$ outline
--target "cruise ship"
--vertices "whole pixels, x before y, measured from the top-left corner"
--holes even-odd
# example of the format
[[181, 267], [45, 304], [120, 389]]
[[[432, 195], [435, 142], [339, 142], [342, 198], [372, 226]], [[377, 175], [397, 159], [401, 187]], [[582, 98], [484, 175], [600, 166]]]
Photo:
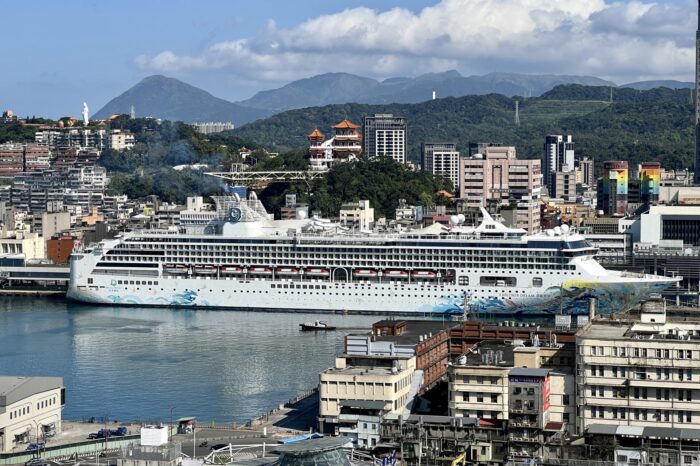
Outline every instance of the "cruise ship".
[[216, 211], [200, 216], [198, 224], [163, 230], [132, 231], [72, 253], [68, 297], [79, 301], [114, 305], [171, 306], [257, 310], [286, 310], [431, 315], [476, 313], [513, 315], [524, 314], [579, 314], [587, 312], [589, 298], [596, 297], [599, 313], [629, 309], [653, 293], [658, 293], [681, 279], [607, 270], [595, 260], [596, 249], [565, 226], [530, 236], [525, 230], [506, 227], [482, 209], [483, 220], [477, 225], [465, 226], [463, 216], [453, 217], [450, 226], [437, 225], [394, 234], [352, 230], [324, 219], [273, 220], [253, 193], [247, 200], [232, 196], [215, 197]]

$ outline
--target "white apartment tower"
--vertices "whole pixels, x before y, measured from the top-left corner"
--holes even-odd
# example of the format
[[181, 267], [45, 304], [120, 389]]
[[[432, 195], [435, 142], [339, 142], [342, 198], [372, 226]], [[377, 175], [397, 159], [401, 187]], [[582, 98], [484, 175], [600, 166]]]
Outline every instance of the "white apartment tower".
[[364, 117], [363, 137], [364, 135], [364, 153], [369, 158], [385, 156], [390, 157], [403, 165], [406, 161], [406, 152], [407, 128], [405, 118], [401, 117], [396, 117], [392, 114], [374, 114], [376, 115]]
[[460, 153], [456, 149], [456, 143], [424, 143], [422, 153], [422, 169], [436, 175], [442, 175], [451, 181], [453, 185], [453, 189], [458, 193], [460, 188], [460, 167], [459, 163], [460, 157]]

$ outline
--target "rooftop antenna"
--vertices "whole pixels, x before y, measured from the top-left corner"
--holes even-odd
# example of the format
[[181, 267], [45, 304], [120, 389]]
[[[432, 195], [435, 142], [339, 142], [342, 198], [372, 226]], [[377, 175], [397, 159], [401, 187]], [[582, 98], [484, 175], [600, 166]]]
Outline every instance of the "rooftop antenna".
[[516, 100], [515, 103], [515, 113], [514, 122], [516, 126], [520, 126], [519, 109], [519, 101]]

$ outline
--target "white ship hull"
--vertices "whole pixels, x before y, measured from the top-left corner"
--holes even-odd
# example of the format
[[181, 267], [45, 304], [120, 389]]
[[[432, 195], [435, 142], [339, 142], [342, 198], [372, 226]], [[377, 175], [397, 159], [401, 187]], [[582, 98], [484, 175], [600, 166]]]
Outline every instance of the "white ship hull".
[[[471, 288], [455, 285], [425, 285], [405, 283], [397, 284], [329, 282], [325, 281], [240, 280], [231, 278], [151, 278], [104, 276], [93, 276], [92, 285], [70, 286], [68, 293], [69, 298], [85, 302], [115, 305], [223, 308], [257, 310], [287, 310], [427, 315], [464, 314], [466, 304], [468, 312], [490, 314], [553, 314], [561, 312], [572, 314], [586, 314], [589, 297], [597, 297], [601, 313], [632, 307], [651, 293], [661, 292], [669, 283], [665, 281], [650, 282], [637, 280], [591, 284], [585, 287], [571, 282], [565, 287], [555, 283], [541, 288]], [[120, 282], [134, 282], [134, 284], [119, 285]]]

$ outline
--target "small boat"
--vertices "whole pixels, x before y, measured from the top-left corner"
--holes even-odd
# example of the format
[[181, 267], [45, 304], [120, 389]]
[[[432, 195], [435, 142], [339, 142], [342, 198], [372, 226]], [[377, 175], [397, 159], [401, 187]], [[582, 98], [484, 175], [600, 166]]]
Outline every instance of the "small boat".
[[331, 331], [336, 330], [336, 327], [328, 325], [327, 323], [322, 321], [317, 320], [313, 322], [307, 322], [300, 324], [300, 331]]
[[166, 264], [163, 268], [163, 269], [165, 273], [174, 274], [187, 274], [187, 273], [189, 269], [188, 267], [182, 264]]
[[193, 267], [194, 273], [202, 275], [216, 275], [217, 273], [217, 267], [216, 267], [212, 265], [197, 265]]

